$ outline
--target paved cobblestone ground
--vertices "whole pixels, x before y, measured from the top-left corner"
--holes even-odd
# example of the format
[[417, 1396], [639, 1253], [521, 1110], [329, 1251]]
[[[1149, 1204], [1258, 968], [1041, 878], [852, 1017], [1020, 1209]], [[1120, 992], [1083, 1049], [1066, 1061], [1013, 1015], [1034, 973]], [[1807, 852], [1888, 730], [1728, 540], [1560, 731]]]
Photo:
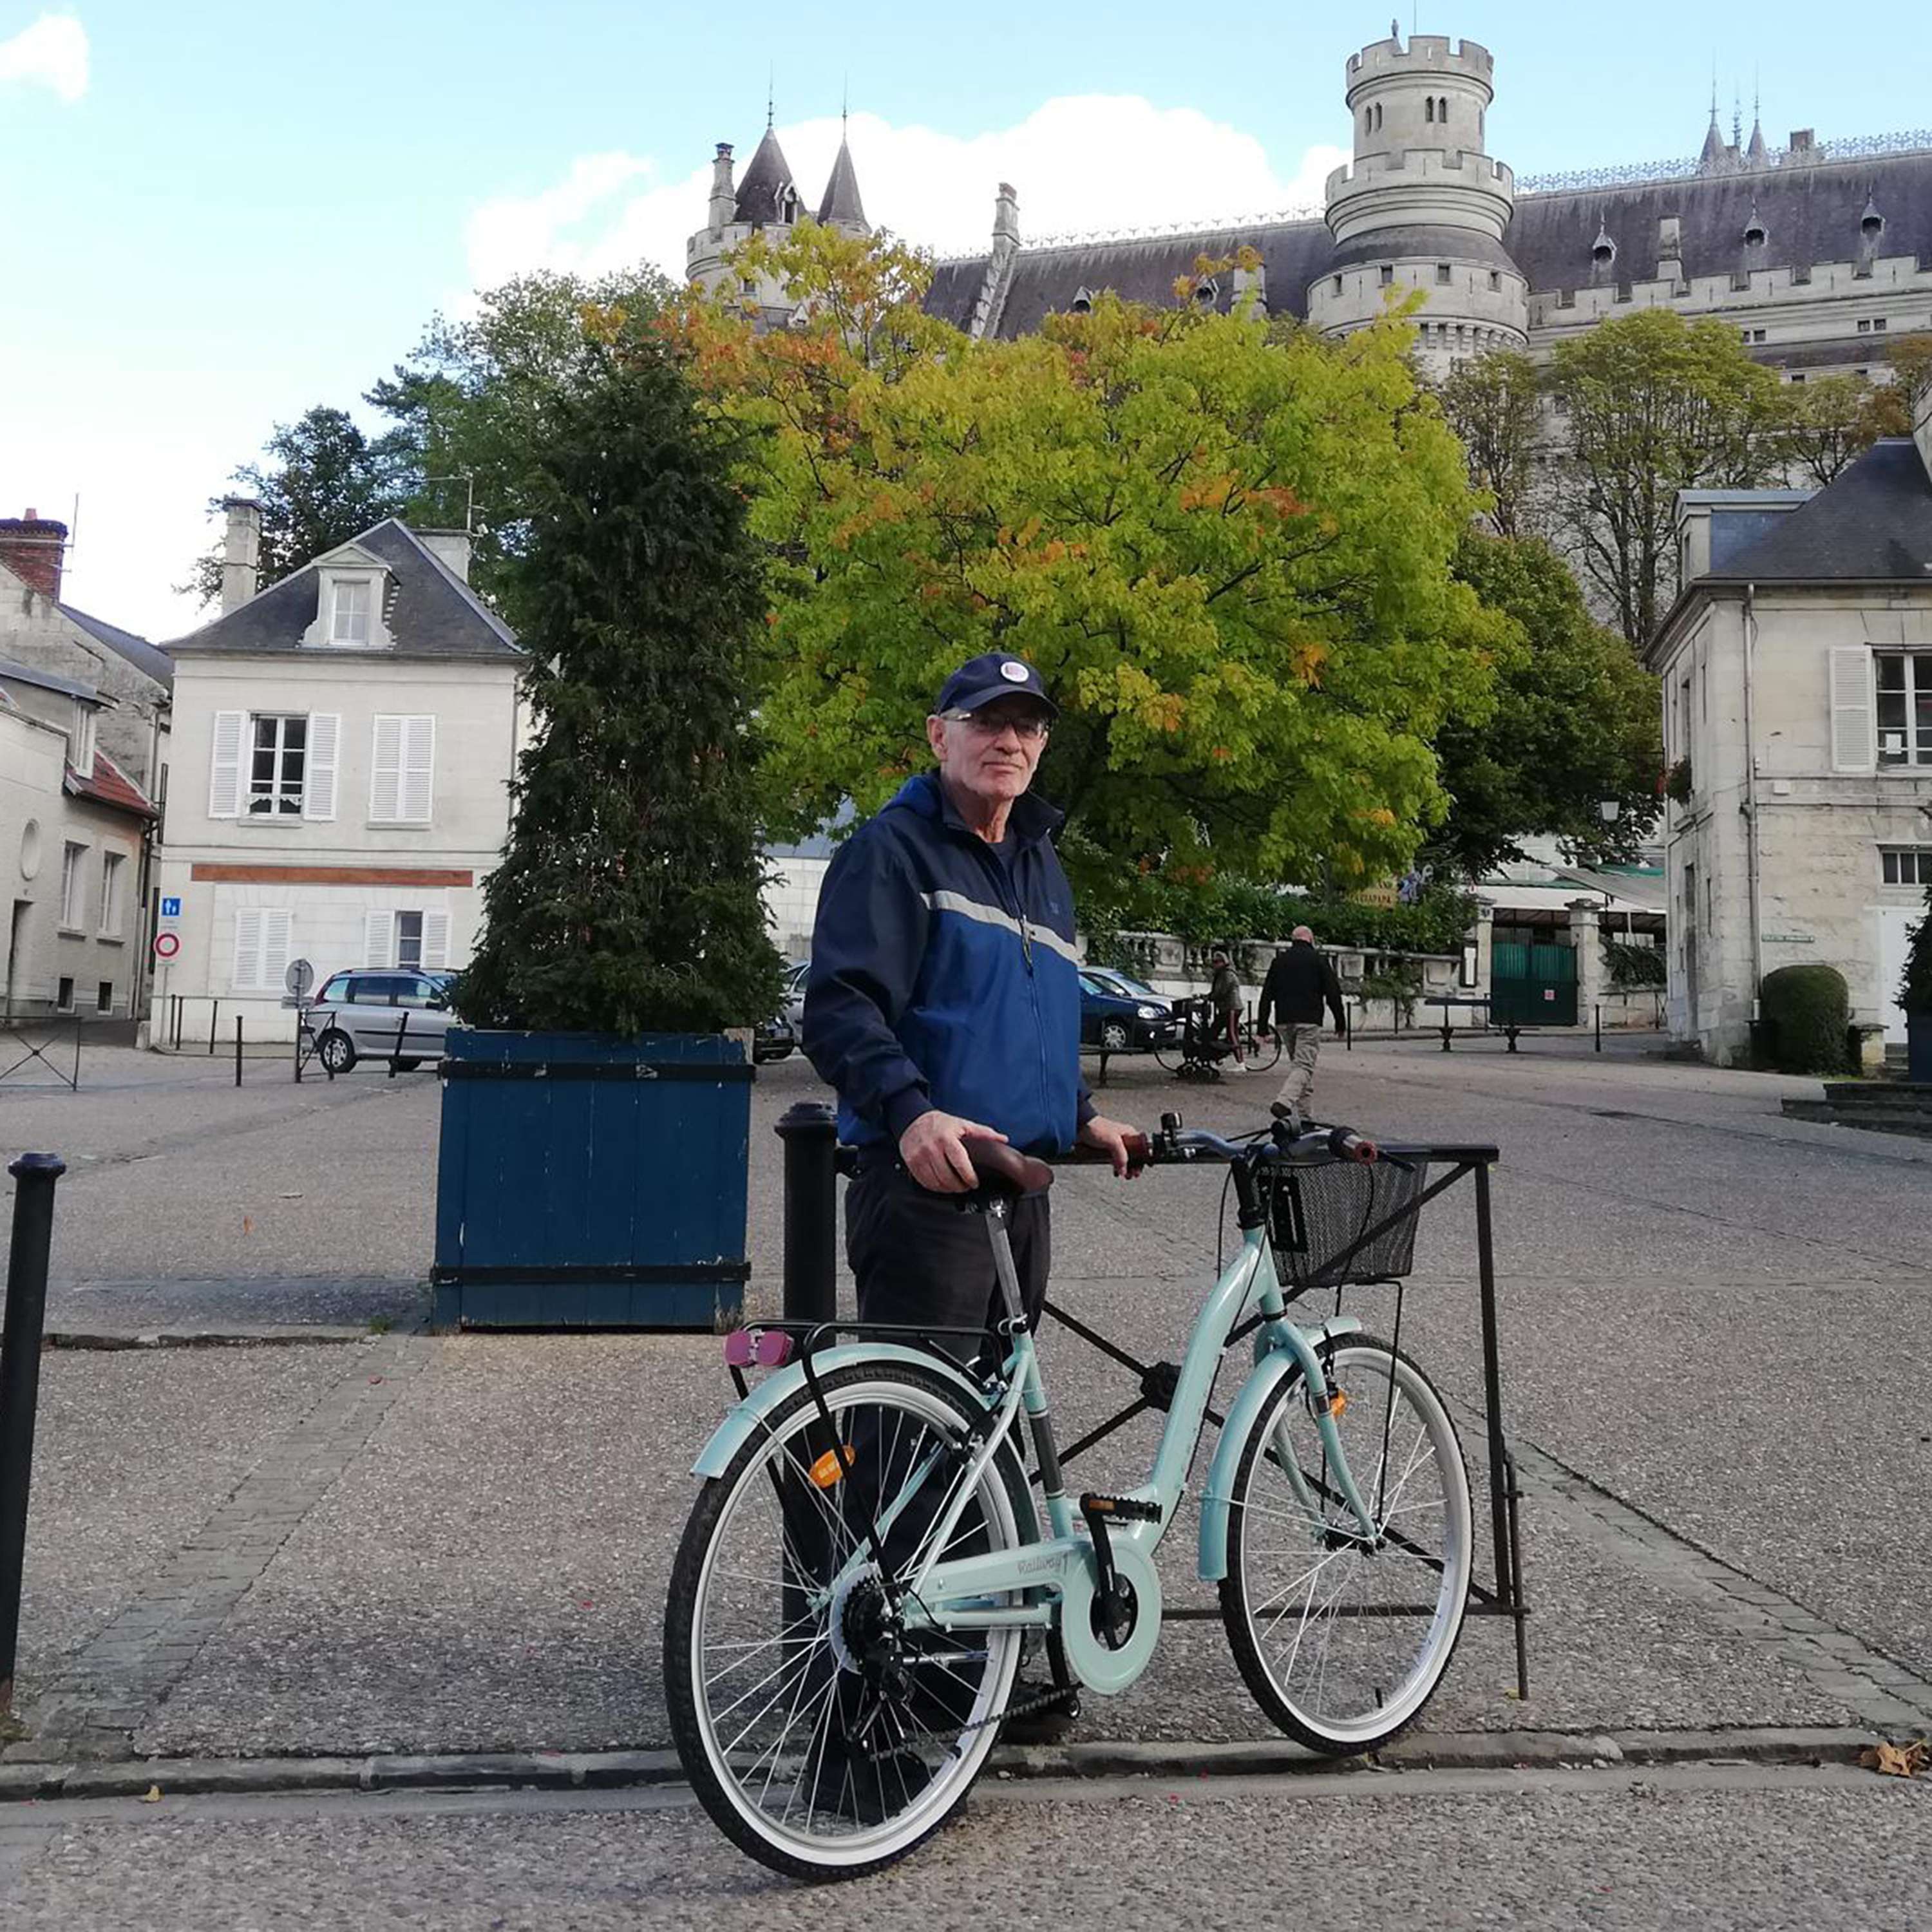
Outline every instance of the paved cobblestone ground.
[[[663, 1742], [656, 1652], [663, 1579], [688, 1502], [689, 1456], [728, 1398], [712, 1341], [689, 1337], [428, 1336], [409, 1332], [427, 1249], [436, 1091], [426, 1078], [291, 1086], [277, 1068], [236, 1093], [214, 1070], [124, 1054], [81, 1093], [0, 1098], [0, 1142], [64, 1151], [54, 1325], [106, 1336], [306, 1330], [317, 1346], [50, 1354], [30, 1559], [27, 1738], [8, 1756], [634, 1747]], [[1376, 1046], [1324, 1060], [1322, 1110], [1385, 1135], [1496, 1141], [1498, 1282], [1508, 1420], [1524, 1474], [1533, 1695], [1516, 1702], [1507, 1624], [1474, 1622], [1429, 1723], [1446, 1730], [1849, 1724], [1901, 1734], [1932, 1726], [1932, 1611], [1922, 1588], [1928, 1485], [1932, 1150], [1780, 1119], [1782, 1083], [1540, 1042], [1534, 1052]], [[1088, 1172], [1064, 1176], [1056, 1204], [1057, 1298], [1145, 1360], [1175, 1357], [1214, 1260], [1216, 1187], [1205, 1174], [1153, 1174], [1128, 1187]], [[1264, 1736], [1214, 1624], [1177, 1627], [1134, 1693], [1088, 1705], [1083, 1736], [1202, 1740]], [[1478, 1481], [1485, 1473], [1468, 1210], [1447, 1201], [1426, 1220], [1402, 1333], [1456, 1403]], [[796, 1060], [760, 1082], [752, 1195], [753, 1306], [776, 1310], [780, 1200], [772, 1118], [813, 1084]], [[1136, 1066], [1116, 1070], [1108, 1108], [1148, 1124], [1166, 1107], [1228, 1129], [1259, 1118], [1271, 1081], [1189, 1090]], [[1063, 1330], [1047, 1344], [1058, 1414], [1069, 1440], [1133, 1392]], [[1092, 1480], [1144, 1466], [1154, 1426], [1144, 1419], [1094, 1454]], [[1172, 1598], [1207, 1601], [1191, 1576], [1191, 1516], [1165, 1552]], [[1392, 1330], [1393, 1294], [1358, 1297], [1372, 1328]]]

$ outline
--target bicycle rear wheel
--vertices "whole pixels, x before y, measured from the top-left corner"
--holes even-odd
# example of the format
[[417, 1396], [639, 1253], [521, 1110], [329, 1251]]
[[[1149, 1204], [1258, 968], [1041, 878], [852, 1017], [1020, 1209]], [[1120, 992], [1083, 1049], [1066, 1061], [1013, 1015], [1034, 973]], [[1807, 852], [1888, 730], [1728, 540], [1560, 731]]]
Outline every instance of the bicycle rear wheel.
[[[917, 1568], [980, 1444], [970, 1396], [936, 1371], [880, 1361], [854, 1364], [820, 1380], [832, 1431], [828, 1435], [806, 1388], [778, 1406], [721, 1477], [707, 1481], [693, 1509], [672, 1572], [664, 1637], [666, 1696], [674, 1739], [694, 1790], [714, 1822], [744, 1851], [776, 1870], [809, 1880], [858, 1876], [899, 1858], [939, 1827], [963, 1800], [994, 1742], [1019, 1660], [1023, 1631], [907, 1630], [870, 1552], [867, 1524], [878, 1522], [890, 1577], [901, 1582]], [[945, 1556], [1011, 1548], [1037, 1537], [1028, 1483], [1009, 1440], [979, 1476]]]
[[1389, 1742], [1419, 1715], [1447, 1670], [1462, 1628], [1472, 1568], [1472, 1516], [1466, 1472], [1452, 1422], [1436, 1390], [1414, 1364], [1378, 1340], [1347, 1336], [1322, 1353], [1329, 1384], [1341, 1402], [1336, 1424], [1350, 1468], [1378, 1534], [1370, 1546], [1342, 1494], [1316, 1428], [1315, 1402], [1300, 1372], [1283, 1378], [1243, 1444], [1232, 1490], [1227, 1574], [1220, 1586], [1223, 1618], [1238, 1664], [1256, 1702], [1287, 1734], [1312, 1750], [1336, 1756], [1366, 1751]]
[[1243, 1035], [1246, 1063], [1250, 1072], [1264, 1072], [1271, 1070], [1280, 1061], [1282, 1049], [1280, 1036], [1277, 1031], [1264, 1036], [1250, 1030]]

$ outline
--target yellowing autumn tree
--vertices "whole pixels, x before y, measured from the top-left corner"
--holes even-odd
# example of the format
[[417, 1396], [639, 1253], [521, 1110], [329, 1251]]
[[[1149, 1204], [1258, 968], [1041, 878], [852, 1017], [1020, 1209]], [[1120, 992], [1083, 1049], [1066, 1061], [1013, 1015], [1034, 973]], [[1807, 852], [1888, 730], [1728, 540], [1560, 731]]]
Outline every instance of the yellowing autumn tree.
[[922, 312], [923, 264], [889, 242], [857, 242], [805, 224], [778, 246], [755, 242], [736, 264], [740, 277], [783, 286], [793, 326], [760, 332], [734, 293], [690, 303], [677, 320], [696, 382], [757, 435], [747, 473], [754, 526], [776, 558], [761, 717], [774, 798], [795, 824], [822, 819], [845, 796], [869, 812], [928, 760], [922, 720], [945, 674], [971, 654], [998, 648], [1033, 662], [1061, 709], [1039, 784], [1070, 816], [1063, 850], [1085, 891], [1140, 872], [1183, 880], [1216, 872], [1350, 884], [1403, 868], [1444, 806], [1430, 742], [1445, 717], [1484, 715], [1495, 621], [1448, 567], [1472, 506], [1462, 452], [1406, 360], [1410, 331], [1395, 317], [1333, 345], [1301, 332], [1274, 340], [1258, 316], [1204, 312], [1189, 298], [1158, 312], [1105, 297], [1016, 342], [976, 342]]

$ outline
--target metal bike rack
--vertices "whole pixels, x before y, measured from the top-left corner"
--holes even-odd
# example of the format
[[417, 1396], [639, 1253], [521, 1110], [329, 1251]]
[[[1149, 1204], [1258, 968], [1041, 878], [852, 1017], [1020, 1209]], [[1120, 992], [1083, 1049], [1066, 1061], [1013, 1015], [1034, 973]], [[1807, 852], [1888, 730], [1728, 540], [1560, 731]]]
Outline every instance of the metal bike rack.
[[[1493, 1580], [1486, 1586], [1472, 1574], [1466, 1615], [1509, 1618], [1513, 1622], [1517, 1696], [1527, 1702], [1529, 1688], [1520, 1526], [1521, 1484], [1502, 1420], [1491, 1195], [1492, 1173], [1500, 1157], [1496, 1146], [1476, 1144], [1382, 1144], [1383, 1156], [1446, 1170], [1325, 1260], [1320, 1272], [1342, 1274], [1352, 1260], [1466, 1178], [1474, 1184]], [[836, 1172], [853, 1172], [853, 1150], [839, 1147], [831, 1108], [808, 1102], [792, 1107], [778, 1130], [786, 1144], [784, 1310], [788, 1322], [832, 1324], [836, 1285]], [[1168, 1410], [1180, 1373], [1174, 1364], [1144, 1363], [1054, 1303], [1048, 1294], [1041, 1312], [1138, 1379], [1139, 1393], [1120, 1411], [1059, 1452], [1062, 1467], [1148, 1410]], [[1181, 1606], [1164, 1609], [1165, 1618], [1208, 1620], [1220, 1616], [1219, 1607]], [[1396, 1279], [1348, 1283], [1347, 1286], [1390, 1286], [1396, 1291], [1395, 1341], [1399, 1343], [1406, 1283]], [[1252, 1333], [1264, 1318], [1255, 1315], [1232, 1333], [1230, 1347]], [[1226, 1420], [1210, 1404], [1205, 1418], [1218, 1430]], [[1070, 1157], [1064, 1164], [1092, 1166], [1093, 1158]]]
[[[51, 1015], [41, 1018], [18, 1016], [0, 1020], [0, 1053], [21, 1049], [19, 1057], [0, 1069], [0, 1082], [14, 1076], [37, 1062], [70, 1090], [78, 1092], [83, 1021], [78, 1014], [71, 1017], [74, 1068], [70, 1076], [53, 1062], [50, 1054], [63, 1043], [59, 1030], [69, 1022], [68, 1015]], [[28, 1036], [29, 1028], [48, 1028], [47, 1036], [38, 1042]]]

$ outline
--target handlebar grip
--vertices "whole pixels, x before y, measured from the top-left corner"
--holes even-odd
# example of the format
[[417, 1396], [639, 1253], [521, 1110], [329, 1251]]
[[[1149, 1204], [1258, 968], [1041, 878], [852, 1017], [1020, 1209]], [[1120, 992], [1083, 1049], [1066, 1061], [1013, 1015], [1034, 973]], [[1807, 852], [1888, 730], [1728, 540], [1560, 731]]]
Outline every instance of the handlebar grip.
[[1330, 1150], [1338, 1158], [1361, 1164], [1372, 1164], [1378, 1157], [1378, 1149], [1375, 1142], [1338, 1126], [1330, 1130], [1327, 1140]]

